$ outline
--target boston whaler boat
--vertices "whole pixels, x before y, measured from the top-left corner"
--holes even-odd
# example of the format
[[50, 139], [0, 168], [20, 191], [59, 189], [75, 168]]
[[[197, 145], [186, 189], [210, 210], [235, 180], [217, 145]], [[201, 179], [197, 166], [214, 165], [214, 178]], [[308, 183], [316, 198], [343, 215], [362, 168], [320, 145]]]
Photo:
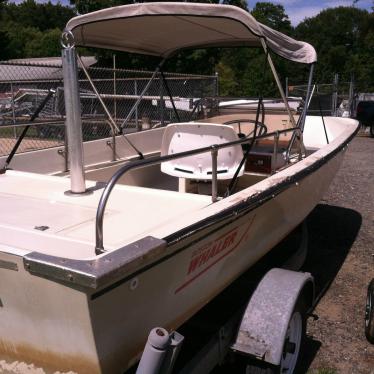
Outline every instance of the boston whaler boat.
[[[310, 65], [309, 89], [316, 56], [313, 46], [292, 39], [257, 22], [248, 12], [234, 6], [188, 3], [144, 3], [111, 8], [76, 17], [69, 21], [64, 32], [63, 67], [70, 168], [70, 177], [46, 175], [45, 170], [56, 171], [51, 149], [27, 155], [27, 163], [39, 162], [44, 172], [40, 174], [3, 169], [0, 181], [0, 358], [37, 364], [47, 372], [71, 370], [78, 373], [122, 373], [140, 360], [150, 330], [160, 325], [170, 331], [177, 328], [255, 263], [305, 219], [326, 191], [341, 162], [347, 145], [358, 129], [357, 121], [345, 118], [306, 117], [307, 104], [310, 99], [310, 88], [302, 112], [297, 112], [289, 106], [275, 71], [269, 50], [292, 61]], [[194, 122], [170, 124], [166, 127], [116, 137], [125, 140], [116, 150], [119, 159], [112, 161], [108, 146], [99, 157], [101, 141], [85, 143], [83, 156], [75, 45], [113, 49], [162, 57], [162, 61], [153, 75], [159, 74], [166, 59], [185, 48], [230, 47], [243, 46], [263, 48], [284, 101], [283, 111], [266, 114], [260, 97], [257, 106], [221, 105], [215, 100], [204, 103], [204, 117]], [[312, 297], [310, 276], [300, 273], [290, 278], [280, 271], [270, 273], [257, 289], [270, 287], [282, 299], [277, 303], [270, 291], [261, 303], [251, 300], [242, 323], [262, 327], [254, 336], [250, 328], [245, 341], [241, 327], [233, 347], [291, 374], [294, 369], [299, 348], [302, 317], [299, 305], [302, 298], [310, 306]], [[267, 308], [260, 310], [257, 305], [277, 307], [276, 327], [269, 333], [264, 326], [270, 323]], [[285, 341], [295, 347], [284, 351]], [[252, 299], [259, 300], [261, 292], [257, 290]], [[133, 110], [125, 121], [130, 122]]]

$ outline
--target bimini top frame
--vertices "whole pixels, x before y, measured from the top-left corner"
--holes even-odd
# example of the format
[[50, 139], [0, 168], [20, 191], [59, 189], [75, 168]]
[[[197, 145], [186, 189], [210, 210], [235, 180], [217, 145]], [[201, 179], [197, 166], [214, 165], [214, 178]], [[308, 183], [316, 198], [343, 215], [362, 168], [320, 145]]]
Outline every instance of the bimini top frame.
[[[66, 123], [69, 146], [71, 153], [71, 192], [80, 194], [86, 192], [83, 168], [83, 152], [79, 137], [75, 134], [80, 126], [76, 118], [79, 114], [79, 94], [76, 86], [68, 85], [66, 81], [77, 79], [76, 68], [75, 45], [80, 46], [119, 50], [162, 57], [162, 61], [124, 121], [123, 126], [132, 115], [156, 74], [160, 71], [165, 60], [179, 51], [186, 49], [213, 47], [235, 47], [239, 46], [262, 47], [266, 54], [272, 71], [292, 123], [296, 127], [295, 121], [292, 115], [281, 84], [268, 51], [269, 50], [291, 61], [313, 65], [317, 59], [316, 52], [310, 44], [295, 40], [256, 21], [249, 13], [236, 6], [208, 4], [160, 2], [161, 3], [142, 3], [109, 8], [73, 18], [67, 24], [63, 34], [63, 63], [71, 67], [65, 67], [64, 81], [66, 91], [71, 99], [67, 100], [66, 105], [74, 115], [67, 116]], [[309, 84], [306, 103], [309, 99], [310, 86]], [[311, 69], [309, 82], [311, 80], [313, 68]], [[301, 130], [304, 124], [299, 123]], [[301, 118], [305, 121], [305, 114]], [[74, 149], [78, 150], [75, 156]], [[298, 138], [302, 144], [302, 138]]]
[[73, 34], [76, 45], [103, 48], [157, 56], [167, 58], [179, 51], [188, 48], [252, 46], [262, 47], [261, 39], [266, 41], [267, 46], [275, 53], [285, 58], [296, 62], [310, 64], [316, 62], [317, 57], [314, 48], [307, 43], [295, 40], [258, 22], [246, 11], [238, 7], [226, 5], [164, 2], [158, 3], [142, 3], [115, 7], [97, 11], [71, 19], [66, 26], [66, 31]]

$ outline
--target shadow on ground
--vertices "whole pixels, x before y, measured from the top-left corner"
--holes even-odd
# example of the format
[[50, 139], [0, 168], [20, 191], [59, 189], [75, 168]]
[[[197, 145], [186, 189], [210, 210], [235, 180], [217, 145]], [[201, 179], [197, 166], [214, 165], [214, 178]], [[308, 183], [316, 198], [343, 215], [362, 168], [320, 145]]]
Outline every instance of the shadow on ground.
[[[316, 305], [328, 289], [341, 268], [357, 236], [361, 226], [362, 218], [360, 214], [354, 210], [326, 204], [319, 204], [307, 218], [308, 236], [308, 252], [306, 260], [301, 270], [312, 274], [315, 280], [316, 292]], [[254, 287], [267, 271], [274, 267], [280, 267], [299, 244], [301, 237], [301, 230], [296, 230], [284, 240], [245, 274], [235, 283], [245, 283], [248, 291], [248, 280]], [[300, 368], [297, 374], [306, 374], [321, 345], [320, 341], [307, 337], [304, 348], [304, 352]], [[214, 370], [214, 374], [231, 373], [243, 373], [243, 365], [226, 364]], [[226, 307], [235, 304], [230, 298], [230, 303], [225, 303]], [[232, 293], [231, 286], [224, 292]]]
[[323, 296], [343, 264], [357, 236], [361, 226], [362, 218], [360, 214], [355, 210], [324, 204], [319, 204], [307, 218], [309, 236], [308, 241], [308, 255], [305, 264], [301, 270], [310, 272], [315, 277], [316, 293], [317, 302]]
[[[357, 236], [361, 226], [362, 218], [358, 212], [350, 209], [324, 204], [319, 204], [308, 217], [307, 221], [308, 225], [308, 253], [306, 261], [301, 270], [311, 273], [315, 279], [316, 293], [316, 305], [330, 286], [343, 264]], [[306, 373], [318, 351], [321, 345], [319, 341], [307, 338], [305, 345], [305, 354], [303, 358], [303, 363], [300, 373]]]

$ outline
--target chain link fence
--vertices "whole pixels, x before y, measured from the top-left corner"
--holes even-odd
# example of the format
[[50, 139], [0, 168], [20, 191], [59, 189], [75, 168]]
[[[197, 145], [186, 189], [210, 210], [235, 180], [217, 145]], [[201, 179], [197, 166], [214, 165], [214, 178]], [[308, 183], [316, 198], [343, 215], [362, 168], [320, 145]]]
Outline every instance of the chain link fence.
[[[337, 81], [330, 84], [317, 84], [313, 86], [312, 93], [313, 95], [308, 108], [308, 115], [313, 115], [320, 116], [318, 115], [331, 116], [342, 116], [345, 111], [347, 116], [351, 116], [353, 111], [352, 107], [354, 98], [353, 93], [353, 87], [351, 82], [339, 82]], [[305, 98], [307, 90], [307, 85], [300, 85], [296, 86], [288, 86], [288, 92], [290, 96], [297, 96]]]
[[[160, 75], [156, 77], [142, 97], [137, 108], [129, 118], [130, 110], [138, 99], [152, 75], [153, 72], [118, 69], [87, 67], [91, 82], [82, 70], [79, 70], [79, 79], [83, 140], [86, 141], [108, 137], [112, 134], [107, 115], [94, 90], [95, 87], [116, 124], [126, 133], [145, 130], [173, 122], [192, 120], [195, 114], [194, 107], [201, 98], [218, 95], [218, 76], [189, 75], [166, 73], [164, 82]], [[22, 152], [63, 145], [65, 144], [65, 132], [64, 119], [65, 115], [63, 82], [61, 64], [47, 65], [43, 64], [0, 62], [0, 156], [9, 154], [25, 126], [29, 126], [28, 133], [17, 152]], [[173, 96], [175, 108], [169, 97], [169, 93]]]

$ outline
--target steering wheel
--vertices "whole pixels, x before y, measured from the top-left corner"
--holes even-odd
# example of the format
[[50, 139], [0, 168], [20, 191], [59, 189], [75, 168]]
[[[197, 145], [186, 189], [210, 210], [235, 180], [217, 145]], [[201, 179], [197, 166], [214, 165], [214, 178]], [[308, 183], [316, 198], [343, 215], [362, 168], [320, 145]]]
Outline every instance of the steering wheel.
[[[241, 131], [241, 123], [251, 123], [256, 124], [256, 120], [250, 119], [235, 119], [223, 123], [223, 125], [227, 125], [238, 124], [239, 128], [239, 137], [248, 136], [249, 134], [248, 135], [244, 135]], [[259, 136], [267, 133], [267, 126], [263, 123], [259, 121], [257, 121], [257, 125], [261, 127]]]

